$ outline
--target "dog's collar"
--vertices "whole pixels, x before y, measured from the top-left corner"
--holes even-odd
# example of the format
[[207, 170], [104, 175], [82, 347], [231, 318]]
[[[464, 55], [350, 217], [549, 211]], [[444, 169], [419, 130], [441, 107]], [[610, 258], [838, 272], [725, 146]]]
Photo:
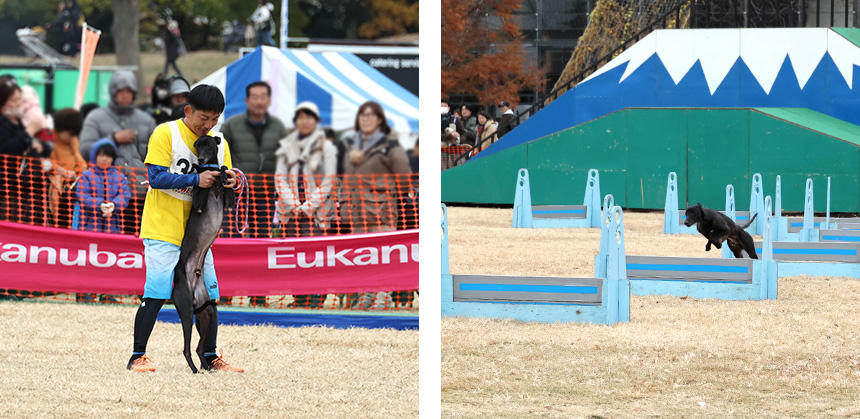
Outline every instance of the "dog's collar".
[[205, 165], [200, 165], [197, 167], [209, 169], [213, 169], [220, 170], [220, 166], [216, 164], [203, 164]]

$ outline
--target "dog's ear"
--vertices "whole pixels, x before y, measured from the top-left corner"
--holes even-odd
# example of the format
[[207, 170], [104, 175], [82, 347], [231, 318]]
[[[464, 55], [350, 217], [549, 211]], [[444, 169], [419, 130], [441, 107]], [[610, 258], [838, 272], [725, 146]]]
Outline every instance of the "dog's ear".
[[216, 146], [220, 145], [221, 139], [221, 137], [219, 136], [215, 136], [211, 137], [214, 138], [214, 143]]

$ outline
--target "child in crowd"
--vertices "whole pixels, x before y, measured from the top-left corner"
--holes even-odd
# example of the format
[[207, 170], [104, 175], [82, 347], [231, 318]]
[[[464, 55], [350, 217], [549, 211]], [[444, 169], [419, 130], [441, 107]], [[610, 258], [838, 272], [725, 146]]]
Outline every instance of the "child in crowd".
[[76, 192], [81, 208], [80, 214], [79, 229], [83, 230], [116, 233], [122, 233], [121, 219], [121, 214], [128, 204], [130, 197], [130, 191], [127, 184], [127, 179], [117, 168], [112, 166], [117, 155], [117, 150], [114, 144], [108, 137], [94, 143], [89, 160], [95, 163], [93, 167], [84, 172], [77, 186]]
[[54, 131], [55, 141], [53, 150], [50, 156], [52, 169], [48, 175], [49, 181], [48, 189], [50, 209], [54, 226], [68, 227], [71, 223], [73, 195], [71, 191], [83, 171], [88, 167], [79, 150], [79, 136], [83, 122], [81, 115], [78, 111], [69, 108], [57, 111], [54, 115]]

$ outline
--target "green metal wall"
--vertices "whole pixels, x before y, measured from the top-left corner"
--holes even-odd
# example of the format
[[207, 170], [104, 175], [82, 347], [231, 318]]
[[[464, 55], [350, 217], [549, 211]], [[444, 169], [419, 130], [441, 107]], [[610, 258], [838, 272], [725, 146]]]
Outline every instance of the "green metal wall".
[[[54, 109], [60, 109], [73, 106], [79, 75], [79, 71], [75, 69], [59, 69], [54, 72], [54, 78], [53, 103]], [[87, 86], [84, 97], [83, 103], [96, 103], [100, 106], [104, 106], [108, 104], [110, 100], [109, 88], [109, 81], [114, 71], [100, 70], [91, 70], [88, 76]]]
[[[806, 109], [790, 117], [767, 109], [626, 109], [566, 130], [442, 172], [442, 201], [454, 202], [512, 204], [517, 168], [526, 167], [530, 172], [532, 199], [535, 204], [563, 204], [580, 203], [584, 192], [586, 173], [590, 167], [600, 170], [601, 192], [614, 194], [617, 203], [627, 208], [663, 209], [668, 171], [676, 171], [679, 176], [680, 205], [699, 202], [708, 207], [723, 208], [726, 184], [734, 184], [738, 209], [748, 207], [751, 173], [762, 172], [765, 195], [773, 195], [776, 173], [782, 176], [783, 208], [787, 211], [802, 211], [805, 179], [811, 176], [815, 183], [816, 211], [825, 211], [826, 176], [832, 176], [831, 212], [859, 212], [860, 205], [860, 128]], [[806, 121], [818, 131], [804, 127]]]

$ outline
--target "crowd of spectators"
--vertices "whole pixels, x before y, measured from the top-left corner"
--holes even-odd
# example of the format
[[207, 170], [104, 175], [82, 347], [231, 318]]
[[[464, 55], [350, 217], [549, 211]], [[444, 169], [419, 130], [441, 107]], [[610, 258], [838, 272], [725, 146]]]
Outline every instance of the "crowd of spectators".
[[[389, 231], [417, 227], [417, 143], [407, 154], [388, 125], [383, 107], [372, 101], [360, 105], [352, 128], [339, 137], [332, 129], [323, 127], [318, 105], [310, 101], [296, 104], [292, 121], [295, 129], [289, 132], [282, 120], [268, 112], [272, 89], [264, 80], [250, 83], [245, 90], [246, 111], [228, 118], [219, 128], [230, 145], [233, 164], [247, 175], [252, 198], [250, 204], [251, 226], [244, 234], [223, 232], [234, 237], [296, 237]], [[110, 102], [102, 107], [87, 105], [80, 110], [63, 109], [46, 118], [25, 120], [22, 90], [12, 76], [0, 75], [0, 187], [9, 196], [18, 195], [33, 206], [46, 206], [42, 219], [28, 219], [31, 223], [99, 232], [137, 234], [147, 189], [144, 161], [149, 140], [156, 124], [181, 118], [189, 83], [177, 76], [157, 80], [153, 90], [153, 103], [145, 111], [133, 106], [138, 94], [134, 74], [120, 69], [113, 74], [109, 83]], [[372, 292], [339, 296], [344, 306], [366, 309], [384, 308], [389, 293]], [[320, 308], [326, 295], [294, 295], [294, 307]], [[11, 199], [0, 200], [0, 220], [25, 221], [8, 216], [17, 212]], [[53, 126], [46, 142], [36, 136], [47, 125]], [[411, 302], [411, 292], [396, 295], [395, 302]], [[265, 305], [265, 296], [256, 296], [250, 301], [256, 305]], [[405, 174], [402, 178], [377, 175]]]
[[442, 100], [441, 105], [441, 147], [459, 147], [471, 151], [471, 155], [478, 153], [496, 141], [514, 128], [516, 119], [513, 109], [507, 101], [502, 101], [496, 106], [500, 113], [498, 121], [494, 119], [491, 112], [485, 109], [476, 109], [466, 104], [452, 109], [448, 101]]

